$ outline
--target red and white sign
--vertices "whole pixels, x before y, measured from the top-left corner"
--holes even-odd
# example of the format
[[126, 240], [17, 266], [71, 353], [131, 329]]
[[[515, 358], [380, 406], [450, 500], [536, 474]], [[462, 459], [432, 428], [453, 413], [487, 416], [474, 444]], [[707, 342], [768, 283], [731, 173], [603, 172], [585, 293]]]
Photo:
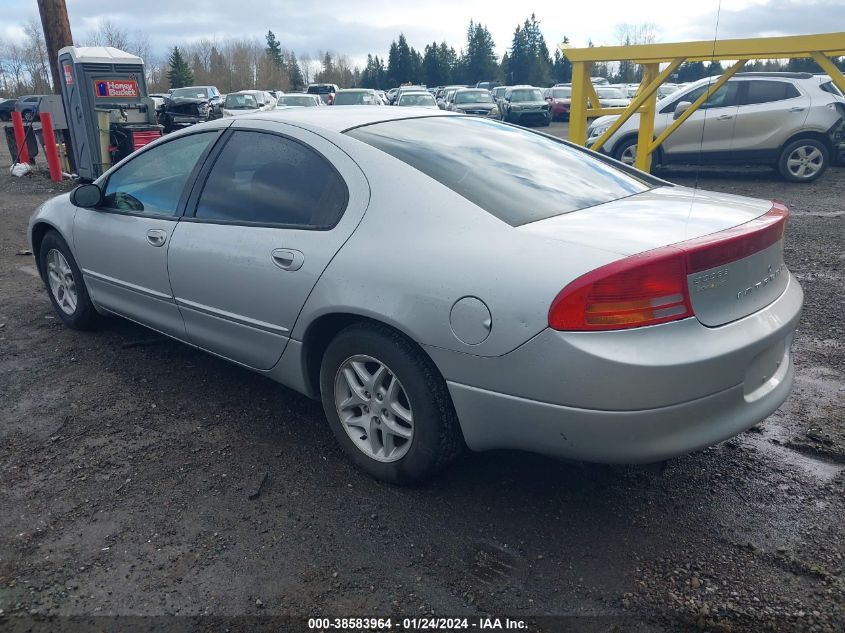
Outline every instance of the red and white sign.
[[74, 83], [72, 68], [72, 64], [63, 64], [64, 80], [65, 78], [66, 85], [73, 85]]
[[94, 80], [95, 96], [98, 98], [120, 97], [119, 98], [138, 97], [138, 85], [136, 81], [132, 80]]

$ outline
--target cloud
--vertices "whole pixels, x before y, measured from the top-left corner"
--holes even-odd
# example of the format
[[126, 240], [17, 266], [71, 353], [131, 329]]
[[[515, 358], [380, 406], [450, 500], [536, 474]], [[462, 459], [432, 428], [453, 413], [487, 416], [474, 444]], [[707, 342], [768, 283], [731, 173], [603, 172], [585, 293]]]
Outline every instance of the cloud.
[[[75, 40], [83, 41], [100, 20], [108, 19], [131, 34], [141, 32], [148, 38], [155, 56], [163, 59], [169, 46], [203, 39], [262, 38], [272, 29], [284, 47], [305, 55], [328, 49], [351, 56], [357, 63], [369, 53], [386, 55], [389, 44], [403, 31], [411, 45], [421, 50], [427, 43], [445, 41], [459, 50], [463, 45], [470, 18], [488, 25], [501, 55], [509, 47], [514, 27], [535, 10], [551, 50], [566, 35], [574, 45], [585, 45], [589, 38], [596, 44], [615, 44], [615, 25], [622, 22], [637, 23], [648, 19], [656, 24], [662, 42], [713, 38], [719, 0], [700, 0], [694, 3], [675, 0], [607, 0], [600, 5], [570, 0], [536, 0], [529, 6], [478, 0], [368, 0], [364, 3], [335, 0], [304, 1], [294, 0], [146, 0], [142, 3], [104, 3], [100, 0], [67, 0]], [[825, 32], [845, 23], [845, 2], [838, 0], [724, 0], [719, 18], [718, 37], [723, 38]], [[0, 37], [13, 41], [21, 38], [20, 23], [31, 16], [38, 17], [32, 0], [2, 0], [4, 9], [0, 15]]]

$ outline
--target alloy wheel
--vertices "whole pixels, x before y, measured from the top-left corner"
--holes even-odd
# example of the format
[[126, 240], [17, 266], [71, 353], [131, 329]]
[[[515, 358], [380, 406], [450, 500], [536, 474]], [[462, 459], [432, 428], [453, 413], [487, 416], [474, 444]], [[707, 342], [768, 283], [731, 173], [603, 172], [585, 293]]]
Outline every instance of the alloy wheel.
[[635, 164], [637, 152], [637, 148], [636, 144], [632, 144], [627, 147], [621, 152], [619, 160], [623, 163], [632, 166]]
[[77, 288], [72, 270], [63, 254], [58, 249], [51, 249], [47, 254], [47, 273], [50, 290], [59, 308], [67, 315], [73, 315], [76, 310], [78, 302]]
[[413, 413], [406, 391], [396, 375], [381, 361], [366, 355], [356, 355], [346, 359], [340, 366], [335, 377], [334, 394], [335, 404], [341, 424], [356, 447], [369, 457], [379, 462], [394, 462], [405, 456], [410, 448], [414, 433]]
[[808, 179], [816, 175], [822, 167], [824, 163], [824, 158], [822, 152], [817, 148], [811, 145], [803, 145], [794, 149], [789, 155], [786, 162], [787, 168], [791, 174], [797, 178]]

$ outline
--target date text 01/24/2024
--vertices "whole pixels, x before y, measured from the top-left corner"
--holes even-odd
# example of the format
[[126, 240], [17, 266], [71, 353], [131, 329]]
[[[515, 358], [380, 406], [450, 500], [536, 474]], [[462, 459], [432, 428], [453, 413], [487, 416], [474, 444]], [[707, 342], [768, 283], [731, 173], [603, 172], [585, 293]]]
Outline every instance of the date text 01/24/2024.
[[391, 618], [308, 618], [308, 629], [318, 631], [357, 630], [436, 630], [440, 631], [481, 630], [528, 630], [525, 620], [517, 619], [490, 617], [468, 618], [452, 618], [420, 617], [395, 619]]

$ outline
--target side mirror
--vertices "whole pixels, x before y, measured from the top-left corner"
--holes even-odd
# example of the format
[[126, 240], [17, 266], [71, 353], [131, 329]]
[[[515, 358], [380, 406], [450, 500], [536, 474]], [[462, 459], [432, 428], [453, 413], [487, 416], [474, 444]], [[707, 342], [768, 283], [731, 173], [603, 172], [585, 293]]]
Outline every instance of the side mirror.
[[103, 203], [103, 193], [99, 186], [92, 183], [80, 185], [73, 190], [70, 195], [70, 200], [73, 205], [84, 208], [95, 208], [99, 206]]
[[673, 119], [678, 119], [685, 112], [691, 107], [692, 103], [687, 101], [681, 101], [676, 104], [673, 116]]

